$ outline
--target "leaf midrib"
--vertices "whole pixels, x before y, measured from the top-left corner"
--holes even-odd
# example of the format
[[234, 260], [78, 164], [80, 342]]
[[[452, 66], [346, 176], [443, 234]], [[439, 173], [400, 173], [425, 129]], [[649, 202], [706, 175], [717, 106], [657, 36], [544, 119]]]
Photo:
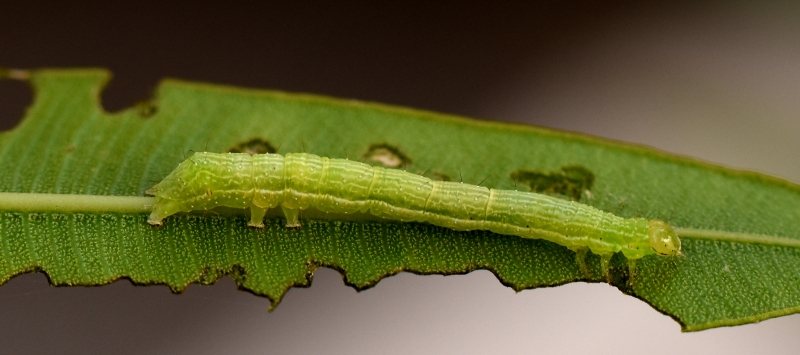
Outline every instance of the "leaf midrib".
[[[151, 208], [155, 201], [155, 197], [121, 196], [29, 193], [0, 192], [0, 210], [28, 212], [60, 212], [64, 213], [83, 212], [98, 212], [134, 214], [151, 212]], [[800, 240], [791, 238], [761, 234], [754, 234], [702, 229], [675, 227], [676, 234], [682, 238], [719, 241], [800, 248]]]

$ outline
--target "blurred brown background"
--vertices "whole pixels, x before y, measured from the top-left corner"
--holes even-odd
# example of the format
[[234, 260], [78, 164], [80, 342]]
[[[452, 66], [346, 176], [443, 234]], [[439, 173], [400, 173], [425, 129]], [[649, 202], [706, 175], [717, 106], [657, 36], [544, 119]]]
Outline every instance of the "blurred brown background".
[[[800, 183], [800, 138], [800, 3], [702, 2], [662, 5], [616, 2], [511, 3], [496, 5], [456, 2], [407, 2], [385, 3], [326, 2], [291, 5], [270, 2], [238, 5], [144, 2], [126, 4], [1, 1], [0, 6], [0, 66], [20, 68], [97, 66], [111, 69], [116, 76], [102, 97], [105, 108], [113, 112], [148, 97], [161, 77], [170, 77], [232, 85], [315, 93], [415, 107], [480, 118], [534, 124], [634, 142], [738, 168], [762, 171]], [[376, 288], [358, 294], [344, 285], [335, 270], [319, 270], [310, 289], [292, 289], [273, 313], [267, 313], [268, 301], [237, 290], [229, 278], [212, 287], [193, 286], [182, 296], [171, 295], [165, 287], [132, 287], [126, 280], [101, 288], [50, 288], [42, 274], [22, 275], [0, 288], [0, 353], [194, 353], [365, 353], [613, 353], [793, 353], [800, 345], [800, 316], [794, 315], [745, 326], [682, 335], [676, 322], [605, 284], [578, 284], [513, 293], [485, 270], [462, 276], [418, 276], [403, 274], [383, 280]], [[0, 129], [9, 129], [19, 122], [32, 91], [21, 82], [0, 81]]]

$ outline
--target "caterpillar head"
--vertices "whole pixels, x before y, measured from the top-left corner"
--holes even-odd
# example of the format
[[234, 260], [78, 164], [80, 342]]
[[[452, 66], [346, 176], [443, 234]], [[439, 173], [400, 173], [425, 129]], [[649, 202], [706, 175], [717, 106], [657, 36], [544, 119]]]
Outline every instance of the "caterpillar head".
[[681, 242], [671, 227], [666, 222], [659, 220], [650, 220], [648, 223], [649, 231], [650, 245], [657, 254], [664, 256], [672, 256], [681, 255]]

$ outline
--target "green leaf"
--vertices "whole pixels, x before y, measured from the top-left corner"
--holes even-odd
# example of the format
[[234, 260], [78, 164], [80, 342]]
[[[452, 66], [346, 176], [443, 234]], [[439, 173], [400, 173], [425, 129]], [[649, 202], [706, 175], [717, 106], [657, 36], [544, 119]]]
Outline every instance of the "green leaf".
[[222, 210], [209, 214], [193, 213], [169, 217], [162, 229], [148, 226], [145, 190], [166, 176], [190, 151], [268, 150], [278, 146], [280, 153], [305, 151], [328, 157], [359, 159], [427, 172], [427, 176], [506, 189], [527, 188], [591, 205], [624, 217], [660, 218], [679, 228], [686, 258], [649, 256], [640, 260], [632, 283], [621, 254], [613, 258], [610, 283], [677, 320], [688, 331], [752, 322], [799, 311], [800, 299], [800, 187], [789, 182], [749, 172], [739, 172], [640, 147], [574, 134], [516, 125], [476, 121], [453, 116], [363, 102], [168, 80], [159, 85], [154, 99], [118, 113], [103, 112], [98, 97], [110, 74], [103, 70], [40, 70], [29, 72], [3, 70], [0, 76], [31, 81], [36, 98], [19, 127], [0, 135], [0, 280], [4, 282], [21, 273], [43, 271], [55, 285], [102, 285], [124, 277], [141, 284], [163, 284], [180, 293], [191, 283], [208, 284], [230, 274], [242, 289], [270, 298], [274, 308], [289, 287], [307, 285], [315, 269], [324, 265], [342, 271], [347, 283], [358, 289], [372, 287], [382, 278], [405, 270], [423, 275], [463, 273], [478, 269], [490, 269], [502, 283], [517, 290], [580, 281], [604, 282], [596, 255], [589, 255], [589, 279], [575, 263], [574, 253], [556, 244], [481, 231], [459, 232], [424, 224], [380, 220], [367, 216], [344, 216], [305, 212], [303, 229], [287, 230], [278, 214], [267, 220], [266, 230], [247, 229], [245, 211]]

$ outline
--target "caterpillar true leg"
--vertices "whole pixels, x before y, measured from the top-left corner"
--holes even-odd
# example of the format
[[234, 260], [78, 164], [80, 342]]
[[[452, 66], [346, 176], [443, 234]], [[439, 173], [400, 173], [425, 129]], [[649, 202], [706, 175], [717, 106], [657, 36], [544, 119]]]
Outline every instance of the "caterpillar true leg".
[[258, 207], [254, 205], [250, 205], [251, 215], [251, 219], [248, 223], [248, 226], [253, 227], [260, 228], [264, 228], [265, 226], [263, 222], [263, 219], [268, 209]]
[[293, 209], [285, 207], [282, 204], [281, 206], [287, 221], [286, 228], [297, 228], [301, 227], [299, 220], [299, 209]]

